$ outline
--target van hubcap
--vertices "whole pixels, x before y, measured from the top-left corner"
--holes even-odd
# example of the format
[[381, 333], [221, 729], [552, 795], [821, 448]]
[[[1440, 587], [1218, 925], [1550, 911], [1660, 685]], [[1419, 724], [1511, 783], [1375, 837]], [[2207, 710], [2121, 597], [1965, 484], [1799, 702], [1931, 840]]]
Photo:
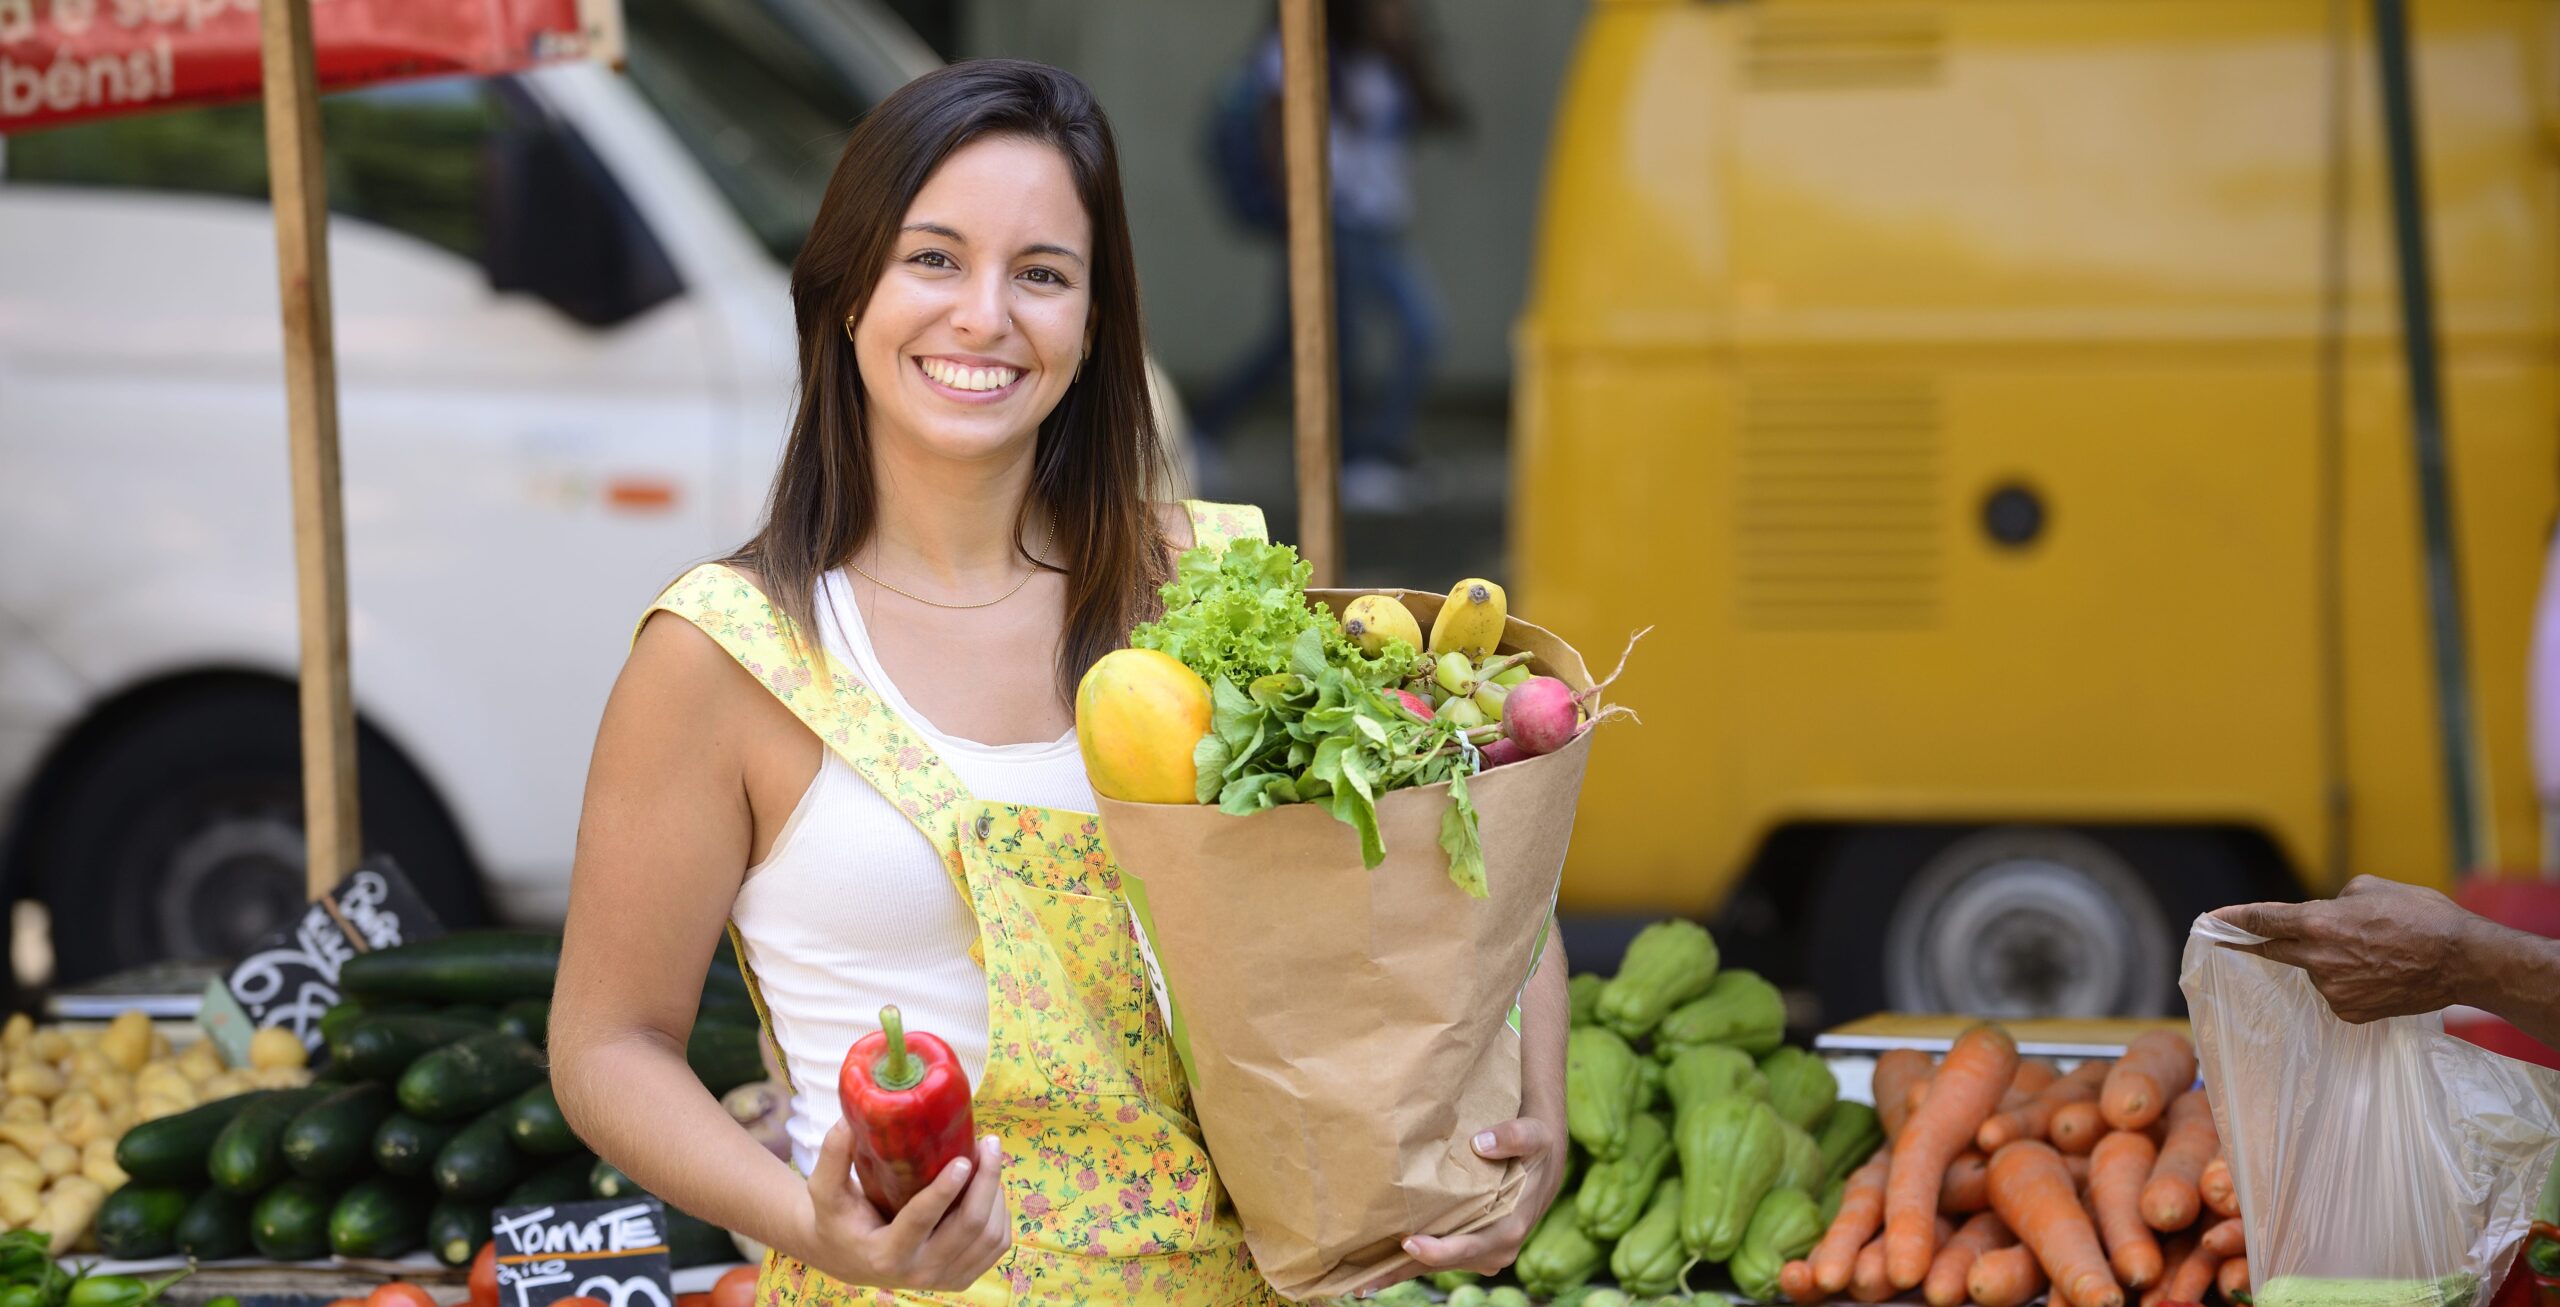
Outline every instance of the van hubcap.
[[2069, 832], [2005, 828], [1964, 838], [1932, 859], [1904, 891], [1888, 931], [1886, 977], [1889, 1000], [1898, 1010], [1966, 1013], [1992, 1017], [2146, 1015], [2164, 1010], [2171, 977], [2166, 921], [2135, 869], [2105, 846]]

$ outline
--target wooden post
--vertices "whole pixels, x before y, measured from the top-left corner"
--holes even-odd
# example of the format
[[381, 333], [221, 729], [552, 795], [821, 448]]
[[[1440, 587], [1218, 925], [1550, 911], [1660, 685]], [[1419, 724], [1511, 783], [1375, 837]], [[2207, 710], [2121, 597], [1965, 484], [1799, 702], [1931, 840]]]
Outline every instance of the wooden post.
[[1339, 425], [1328, 146], [1329, 99], [1323, 0], [1282, 0], [1281, 33], [1284, 67], [1283, 117], [1294, 372], [1295, 462], [1299, 508], [1298, 548], [1313, 570], [1311, 585], [1329, 587], [1339, 584], [1342, 546], [1339, 510]]
[[335, 886], [362, 856], [355, 732], [350, 685], [347, 598], [330, 283], [326, 245], [327, 211], [309, 0], [262, 0], [262, 75], [267, 146], [282, 308], [301, 641], [299, 682], [308, 884], [314, 898]]

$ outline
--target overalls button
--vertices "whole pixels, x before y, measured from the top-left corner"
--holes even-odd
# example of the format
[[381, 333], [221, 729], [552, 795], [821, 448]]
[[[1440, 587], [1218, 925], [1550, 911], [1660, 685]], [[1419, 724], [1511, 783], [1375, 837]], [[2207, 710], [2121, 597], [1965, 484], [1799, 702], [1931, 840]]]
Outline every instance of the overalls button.
[[982, 812], [977, 818], [974, 824], [974, 831], [976, 838], [982, 841], [988, 837], [992, 826], [992, 815]]

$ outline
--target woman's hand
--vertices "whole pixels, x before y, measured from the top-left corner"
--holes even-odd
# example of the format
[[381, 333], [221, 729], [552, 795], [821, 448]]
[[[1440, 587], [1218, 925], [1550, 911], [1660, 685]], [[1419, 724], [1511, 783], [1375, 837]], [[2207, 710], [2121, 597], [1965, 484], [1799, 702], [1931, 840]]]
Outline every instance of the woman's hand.
[[1010, 1220], [1002, 1190], [1003, 1154], [992, 1135], [978, 1141], [975, 1158], [952, 1161], [891, 1220], [884, 1220], [860, 1190], [851, 1170], [851, 1127], [841, 1121], [827, 1134], [808, 1185], [813, 1218], [804, 1249], [788, 1249], [819, 1270], [853, 1286], [961, 1292], [981, 1278], [1010, 1246]]
[[1491, 1275], [1512, 1263], [1531, 1229], [1550, 1206], [1562, 1181], [1569, 1141], [1562, 1121], [1526, 1116], [1498, 1124], [1478, 1134], [1471, 1143], [1477, 1154], [1491, 1160], [1521, 1159], [1526, 1163], [1527, 1184], [1520, 1201], [1505, 1218], [1478, 1232], [1444, 1237], [1412, 1235], [1401, 1246], [1419, 1264], [1364, 1285], [1361, 1292], [1371, 1292], [1415, 1275], [1442, 1270], [1461, 1269]]

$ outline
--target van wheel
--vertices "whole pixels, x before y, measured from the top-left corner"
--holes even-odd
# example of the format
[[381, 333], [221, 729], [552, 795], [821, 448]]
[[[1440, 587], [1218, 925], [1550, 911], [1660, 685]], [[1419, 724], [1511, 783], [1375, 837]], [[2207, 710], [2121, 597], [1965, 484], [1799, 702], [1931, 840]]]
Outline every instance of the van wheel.
[[1845, 833], [1830, 851], [1820, 892], [1811, 961], [1829, 1023], [1886, 1010], [1995, 1017], [2157, 1015], [2176, 1008], [2176, 968], [2193, 915], [2247, 897], [2256, 879], [2223, 838], [2212, 833], [2156, 830], [2078, 831], [2047, 827], [2007, 826], [1969, 831], [1870, 829]]
[[[76, 757], [43, 840], [37, 872], [52, 917], [57, 981], [75, 981], [160, 960], [235, 960], [264, 935], [292, 920], [306, 902], [297, 700], [291, 686], [243, 686], [191, 694], [112, 725]], [[469, 858], [439, 801], [385, 739], [360, 728], [358, 765], [366, 848], [391, 855], [448, 929], [477, 924], [484, 914]]]

